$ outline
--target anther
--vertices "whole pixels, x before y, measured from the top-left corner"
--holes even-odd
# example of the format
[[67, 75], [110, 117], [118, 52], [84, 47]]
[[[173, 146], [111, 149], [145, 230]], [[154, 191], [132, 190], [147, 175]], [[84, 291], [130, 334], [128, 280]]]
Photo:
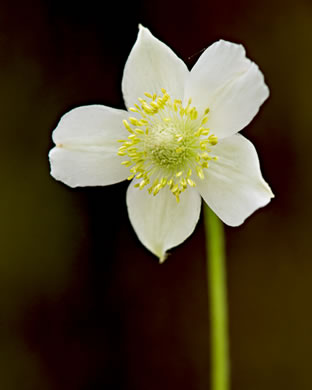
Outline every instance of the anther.
[[219, 140], [213, 134], [209, 136], [210, 130], [203, 125], [208, 121], [209, 108], [208, 107], [200, 117], [196, 108], [191, 106], [192, 98], [188, 99], [187, 104], [183, 107], [181, 100], [176, 99], [172, 100], [166, 90], [161, 88], [162, 95], [144, 93], [146, 99], [138, 98], [139, 104], [135, 104], [128, 110], [140, 114], [140, 117], [130, 117], [122, 122], [130, 134], [127, 139], [117, 141], [122, 143], [117, 153], [121, 156], [128, 156], [129, 160], [120, 162], [124, 166], [128, 167], [131, 173], [127, 180], [135, 178], [141, 181], [135, 184], [136, 188], [142, 189], [149, 183], [152, 176], [157, 177], [147, 189], [148, 193], [155, 195], [167, 185], [179, 203], [181, 193], [185, 191], [188, 186], [195, 188], [196, 184], [191, 178], [193, 168], [200, 179], [204, 179], [204, 169], [208, 169], [208, 161], [217, 159], [210, 155], [210, 146], [214, 146]]
[[206, 123], [207, 123], [208, 119], [208, 117], [204, 117], [201, 122], [201, 126], [202, 125]]
[[188, 178], [187, 181], [187, 182], [190, 186], [195, 187], [196, 185], [196, 184], [192, 179]]
[[196, 169], [197, 174], [199, 178], [203, 180], [204, 179], [204, 175], [203, 170], [200, 166], [197, 166]]
[[218, 141], [218, 138], [216, 136], [212, 135], [209, 137], [210, 144], [212, 145], [216, 145]]

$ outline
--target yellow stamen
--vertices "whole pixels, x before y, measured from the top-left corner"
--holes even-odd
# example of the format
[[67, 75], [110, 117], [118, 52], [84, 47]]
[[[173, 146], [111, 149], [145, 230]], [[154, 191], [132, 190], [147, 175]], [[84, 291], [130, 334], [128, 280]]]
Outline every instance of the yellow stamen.
[[180, 99], [172, 99], [163, 87], [160, 95], [144, 92], [145, 99], [138, 98], [139, 104], [136, 104], [128, 110], [137, 113], [137, 117], [129, 116], [128, 120], [123, 120], [123, 124], [129, 133], [128, 139], [118, 140], [121, 144], [117, 154], [121, 156], [127, 156], [129, 160], [120, 163], [129, 169], [131, 174], [127, 180], [135, 178], [139, 181], [134, 186], [141, 190], [149, 184], [147, 192], [155, 196], [165, 187], [169, 189], [179, 203], [181, 194], [189, 187], [195, 187], [197, 183], [192, 179], [193, 171], [202, 181], [205, 177], [204, 170], [208, 169], [208, 161], [217, 161], [217, 157], [210, 155], [212, 147], [217, 144], [218, 140], [205, 125], [209, 119], [209, 108], [205, 109], [204, 113], [199, 114], [197, 108], [191, 105], [193, 100], [189, 98], [185, 107]]

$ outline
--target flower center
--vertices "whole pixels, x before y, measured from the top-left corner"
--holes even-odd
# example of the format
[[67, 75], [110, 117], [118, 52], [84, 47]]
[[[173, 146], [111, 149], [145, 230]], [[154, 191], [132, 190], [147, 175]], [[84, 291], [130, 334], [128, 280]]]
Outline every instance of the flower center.
[[134, 185], [141, 189], [148, 185], [148, 193], [155, 195], [167, 185], [179, 203], [179, 195], [189, 186], [193, 187], [197, 185], [192, 178], [195, 173], [200, 179], [204, 179], [204, 170], [208, 168], [208, 161], [218, 159], [210, 155], [211, 147], [217, 144], [217, 137], [210, 133], [209, 129], [204, 127], [208, 120], [209, 109], [205, 109], [204, 113], [200, 118], [195, 107], [191, 107], [191, 98], [183, 108], [181, 100], [172, 100], [166, 90], [162, 89], [162, 96], [152, 95], [145, 92], [145, 96], [150, 100], [139, 98], [139, 103], [129, 110], [136, 113], [138, 117], [130, 117], [122, 122], [130, 134], [126, 140], [119, 140], [122, 144], [117, 154], [121, 156], [128, 156], [130, 159], [121, 163], [129, 167], [131, 174], [127, 180], [134, 178], [140, 180]]

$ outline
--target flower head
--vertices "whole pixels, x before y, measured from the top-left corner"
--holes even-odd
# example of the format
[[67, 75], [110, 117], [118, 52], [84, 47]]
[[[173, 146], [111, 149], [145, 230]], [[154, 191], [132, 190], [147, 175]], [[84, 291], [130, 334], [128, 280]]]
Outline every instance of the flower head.
[[270, 93], [256, 64], [246, 58], [243, 46], [221, 40], [210, 46], [201, 56], [190, 72], [186, 66], [173, 52], [170, 48], [153, 36], [148, 29], [140, 26], [138, 38], [125, 65], [122, 83], [123, 95], [128, 111], [119, 110], [99, 105], [79, 107], [63, 116], [52, 136], [56, 146], [50, 151], [51, 173], [53, 177], [72, 187], [83, 186], [110, 185], [126, 179], [131, 180], [127, 193], [127, 203], [130, 220], [141, 242], [163, 262], [167, 250], [181, 243], [193, 232], [200, 215], [201, 197], [224, 222], [231, 226], [238, 226], [257, 209], [266, 205], [274, 195], [262, 177], [256, 150], [246, 138], [237, 133], [251, 121]]

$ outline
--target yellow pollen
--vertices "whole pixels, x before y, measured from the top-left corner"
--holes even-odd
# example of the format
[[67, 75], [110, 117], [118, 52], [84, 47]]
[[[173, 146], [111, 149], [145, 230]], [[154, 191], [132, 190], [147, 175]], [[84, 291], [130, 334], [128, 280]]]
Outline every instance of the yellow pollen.
[[218, 141], [217, 137], [204, 125], [209, 121], [209, 108], [205, 109], [203, 114], [199, 114], [196, 108], [191, 106], [192, 98], [188, 99], [186, 106], [182, 106], [182, 101], [178, 99], [173, 100], [163, 87], [160, 95], [144, 92], [145, 99], [138, 98], [139, 103], [128, 109], [136, 116], [129, 116], [127, 120], [122, 121], [129, 134], [127, 139], [117, 141], [121, 143], [118, 155], [129, 159], [120, 163], [131, 170], [128, 180], [137, 179], [135, 187], [141, 190], [146, 187], [149, 194], [156, 196], [163, 188], [168, 187], [179, 203], [181, 193], [189, 187], [196, 187], [196, 177], [203, 181], [205, 177], [205, 171], [208, 167], [208, 161], [217, 161], [217, 157], [211, 154], [213, 147]]

